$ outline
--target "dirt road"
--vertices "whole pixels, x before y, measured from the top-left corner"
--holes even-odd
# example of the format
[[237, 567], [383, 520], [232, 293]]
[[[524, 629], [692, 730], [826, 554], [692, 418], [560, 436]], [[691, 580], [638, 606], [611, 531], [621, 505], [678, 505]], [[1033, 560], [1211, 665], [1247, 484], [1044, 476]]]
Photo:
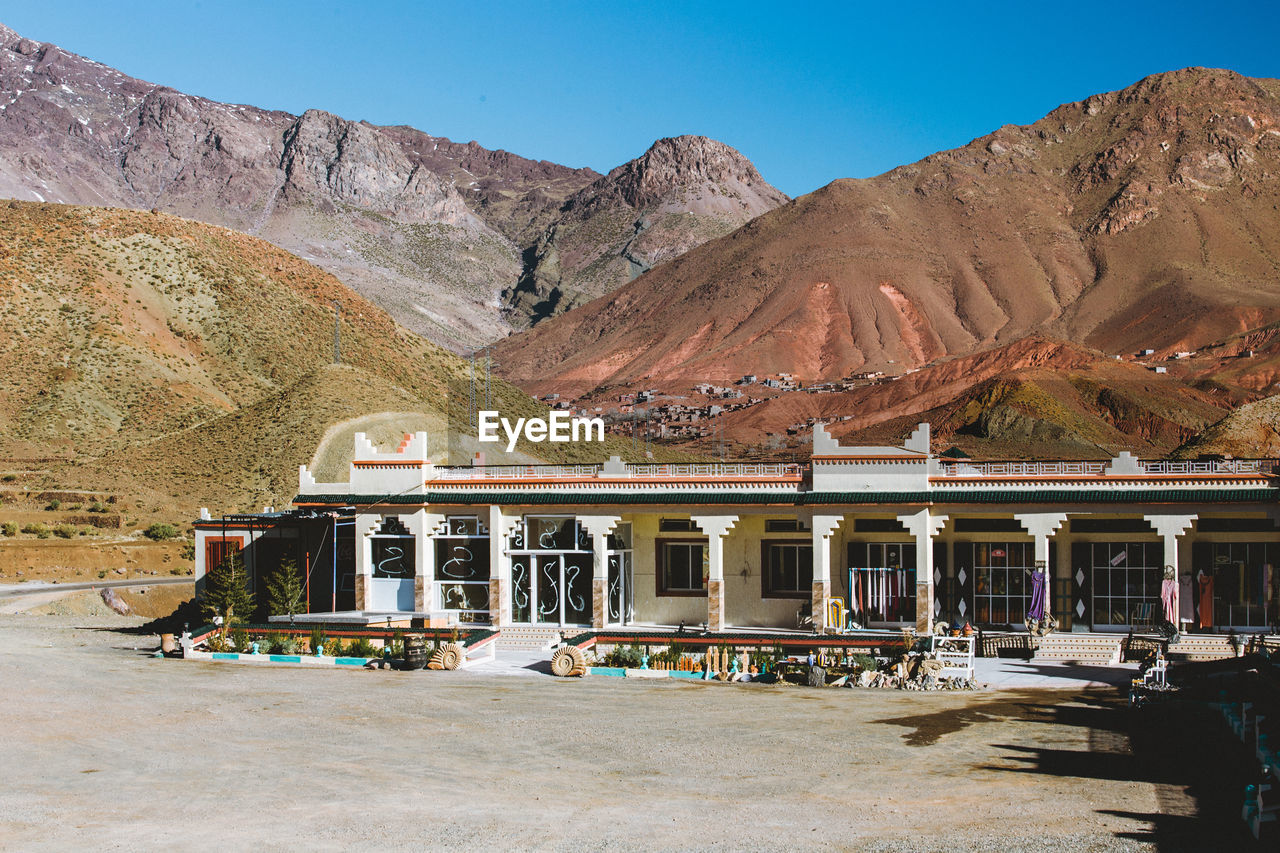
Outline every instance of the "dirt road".
[[0, 847], [17, 850], [110, 849], [558, 849], [607, 850], [723, 849], [994, 850], [1192, 850], [1187, 820], [1207, 828], [1229, 846], [1239, 843], [1244, 825], [1199, 814], [1189, 770], [1154, 766], [1133, 752], [1116, 691], [1019, 691], [929, 694], [605, 679], [512, 678], [468, 672], [377, 672], [226, 665], [151, 659], [132, 647], [152, 648], [154, 638], [110, 631], [120, 620], [0, 615], [0, 715], [6, 726], [0, 794]]

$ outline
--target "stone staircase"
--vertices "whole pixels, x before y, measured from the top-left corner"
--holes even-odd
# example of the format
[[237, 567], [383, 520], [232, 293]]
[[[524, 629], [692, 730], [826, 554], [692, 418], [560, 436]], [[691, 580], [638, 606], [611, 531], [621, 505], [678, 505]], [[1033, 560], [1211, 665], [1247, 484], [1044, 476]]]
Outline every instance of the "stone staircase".
[[[1208, 661], [1226, 659], [1238, 656], [1231, 644], [1231, 636], [1224, 634], [1183, 634], [1179, 642], [1168, 647], [1168, 658], [1172, 661]], [[1248, 636], [1236, 636], [1236, 644], [1242, 648], [1250, 641]]]
[[1038, 649], [1032, 659], [1033, 661], [1074, 663], [1096, 665], [1112, 665], [1120, 663], [1123, 635], [1086, 633], [1057, 632], [1041, 639]]
[[497, 643], [497, 651], [544, 651], [552, 649], [561, 639], [562, 635], [571, 636], [580, 632], [580, 629], [564, 628], [557, 626], [509, 626], [501, 629]]

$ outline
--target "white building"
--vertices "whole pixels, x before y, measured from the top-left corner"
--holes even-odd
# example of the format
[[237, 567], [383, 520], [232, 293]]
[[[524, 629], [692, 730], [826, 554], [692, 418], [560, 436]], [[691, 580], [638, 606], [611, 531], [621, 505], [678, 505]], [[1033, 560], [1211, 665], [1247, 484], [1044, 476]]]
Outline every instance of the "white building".
[[933, 457], [925, 423], [900, 447], [843, 447], [816, 425], [809, 464], [627, 464], [443, 467], [428, 462], [426, 433], [409, 436], [397, 450], [378, 450], [359, 434], [347, 482], [319, 483], [302, 467], [295, 514], [204, 518], [197, 522], [197, 577], [229, 551], [244, 547], [253, 574], [288, 552], [307, 573], [309, 609], [476, 623], [582, 626], [707, 624], [709, 628], [795, 627], [801, 610], [825, 619], [827, 598], [840, 597], [862, 625], [931, 627], [935, 619], [1001, 627], [1022, 623], [1038, 566], [1051, 575], [1051, 610], [1067, 630], [1124, 631], [1158, 611], [1165, 566], [1176, 572], [1183, 623], [1210, 628], [1258, 629], [1276, 623], [1280, 586], [1280, 495], [1272, 459], [1149, 463], [1124, 454], [1108, 461], [981, 461]]

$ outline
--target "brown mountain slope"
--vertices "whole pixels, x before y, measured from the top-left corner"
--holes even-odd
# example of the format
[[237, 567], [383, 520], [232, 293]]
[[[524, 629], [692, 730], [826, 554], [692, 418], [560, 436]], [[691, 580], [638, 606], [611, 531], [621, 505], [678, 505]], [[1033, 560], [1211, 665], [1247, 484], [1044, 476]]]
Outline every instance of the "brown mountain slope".
[[[445, 449], [444, 423], [466, 405], [466, 394], [448, 393], [469, 375], [468, 363], [397, 325], [390, 316], [316, 267], [257, 238], [163, 214], [34, 203], [0, 203], [0, 459], [31, 488], [97, 488], [130, 495], [144, 506], [190, 513], [199, 502], [244, 508], [285, 502], [296, 487], [297, 465], [308, 462], [329, 428], [371, 413], [393, 413], [396, 426], [430, 429], [433, 450]], [[495, 406], [511, 415], [531, 415], [546, 409], [503, 382], [493, 389]], [[538, 445], [535, 452], [550, 459], [602, 458], [619, 446]], [[344, 365], [332, 365], [334, 302], [342, 311], [341, 346]]]
[[795, 425], [817, 420], [828, 422], [831, 433], [847, 442], [880, 443], [901, 441], [921, 421], [930, 421], [936, 450], [955, 444], [976, 456], [1102, 456], [1126, 449], [1146, 456], [1163, 455], [1224, 416], [1230, 404], [1169, 375], [1155, 374], [1143, 365], [1115, 361], [1078, 345], [1027, 338], [1011, 345], [942, 361], [887, 382], [836, 393], [816, 394], [794, 391], [724, 417], [727, 439], [742, 445], [762, 444]]
[[[624, 249], [648, 266], [729, 230], [783, 200], [735, 151], [707, 140], [687, 145], [644, 172], [666, 188], [661, 198], [633, 208], [609, 193], [624, 180], [438, 137], [405, 126], [379, 127], [311, 109], [299, 115], [210, 101], [136, 79], [52, 45], [33, 42], [0, 25], [0, 195], [18, 199], [160, 210], [254, 234], [314, 262], [385, 309], [402, 325], [457, 351], [471, 349], [530, 323], [522, 308], [502, 301], [522, 281], [560, 280], [545, 245], [563, 243], [565, 286], [576, 295], [580, 277], [593, 297], [627, 281], [627, 263], [617, 256]], [[547, 237], [549, 227], [563, 220], [561, 243]], [[735, 205], [707, 205], [714, 192], [732, 199]], [[641, 214], [649, 216], [647, 231], [636, 224]]]
[[1184, 459], [1207, 454], [1218, 454], [1242, 457], [1280, 457], [1280, 395], [1274, 395], [1240, 407], [1178, 449], [1174, 455]]
[[161, 210], [259, 235], [320, 265], [392, 312], [399, 322], [427, 336], [455, 346], [467, 346], [495, 335], [497, 282], [514, 280], [519, 270], [518, 250], [511, 241], [475, 216], [452, 181], [424, 167], [414, 150], [425, 147], [423, 140], [404, 141], [371, 125], [312, 110], [299, 116], [210, 101], [136, 79], [52, 45], [36, 43], [0, 26], [0, 89], [6, 103], [0, 114], [0, 194], [18, 199]]
[[[517, 381], [540, 379], [574, 390], [601, 384], [721, 379], [786, 370], [807, 379], [841, 377], [852, 370], [911, 367], [1009, 342], [1033, 333], [1080, 341], [1104, 351], [1185, 349], [1280, 318], [1280, 83], [1215, 70], [1189, 69], [1150, 77], [1127, 89], [1062, 106], [1034, 125], [1008, 128], [869, 180], [839, 180], [652, 271], [609, 296], [501, 343], [498, 354], [507, 376]], [[537, 364], [537, 376], [519, 369]]]
[[659, 140], [644, 155], [616, 168], [572, 196], [526, 256], [526, 268], [517, 286], [504, 295], [507, 315], [517, 327], [530, 320], [535, 323], [610, 292], [644, 272], [714, 238], [728, 233], [755, 217], [788, 201], [786, 196], [764, 181], [752, 164], [735, 149], [707, 137], [683, 136]]

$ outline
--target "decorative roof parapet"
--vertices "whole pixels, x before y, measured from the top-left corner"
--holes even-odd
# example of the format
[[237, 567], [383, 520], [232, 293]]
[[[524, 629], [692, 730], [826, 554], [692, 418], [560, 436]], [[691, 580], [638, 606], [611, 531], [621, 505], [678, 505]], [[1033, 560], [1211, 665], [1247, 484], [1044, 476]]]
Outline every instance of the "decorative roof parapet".
[[353, 460], [349, 467], [348, 483], [318, 483], [306, 465], [299, 466], [299, 492], [303, 495], [349, 492], [425, 493], [425, 480], [432, 478], [434, 466], [429, 459], [427, 432], [420, 431], [413, 434], [405, 433], [399, 446], [394, 451], [383, 451], [376, 447], [363, 432], [355, 432]]

